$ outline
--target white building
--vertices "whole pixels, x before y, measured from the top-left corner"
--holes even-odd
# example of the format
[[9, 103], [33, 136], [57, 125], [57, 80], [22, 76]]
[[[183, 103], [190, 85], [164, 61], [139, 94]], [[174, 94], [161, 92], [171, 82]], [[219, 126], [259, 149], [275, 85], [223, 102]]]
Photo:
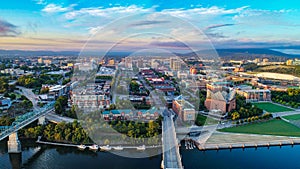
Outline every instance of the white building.
[[25, 74], [24, 70], [18, 69], [20, 68], [16, 69], [11, 68], [9, 69], [1, 70], [1, 73], [5, 74], [16, 75], [21, 75]]

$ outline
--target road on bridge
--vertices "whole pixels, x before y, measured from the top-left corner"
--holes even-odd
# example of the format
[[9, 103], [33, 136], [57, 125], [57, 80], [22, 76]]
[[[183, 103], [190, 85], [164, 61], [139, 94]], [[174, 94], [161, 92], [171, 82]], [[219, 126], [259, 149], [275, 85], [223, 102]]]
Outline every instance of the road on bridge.
[[172, 116], [172, 114], [169, 110], [165, 109], [163, 113], [164, 118], [163, 123], [163, 152], [164, 168], [184, 168], [182, 167], [181, 158], [179, 152], [179, 147], [177, 141], [174, 124]]

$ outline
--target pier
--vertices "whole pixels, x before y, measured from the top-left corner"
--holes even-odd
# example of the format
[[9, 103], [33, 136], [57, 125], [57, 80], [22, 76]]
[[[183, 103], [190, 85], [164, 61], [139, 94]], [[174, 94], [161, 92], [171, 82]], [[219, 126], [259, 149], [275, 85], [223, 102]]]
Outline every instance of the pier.
[[284, 140], [269, 141], [251, 142], [234, 143], [230, 143], [212, 144], [202, 144], [202, 145], [196, 142], [195, 143], [198, 149], [202, 151], [208, 150], [212, 150], [229, 149], [234, 149], [243, 148], [241, 149], [248, 148], [254, 148], [263, 147], [280, 146], [280, 147], [283, 146], [291, 145], [291, 146], [300, 144], [300, 138], [294, 138], [296, 139]]
[[[36, 143], [48, 145], [60, 146], [69, 147], [73, 147], [77, 148], [81, 145], [79, 144], [63, 143], [50, 142], [46, 141], [41, 141], [40, 138], [36, 141]], [[108, 146], [113, 149], [117, 148], [116, 149], [120, 148], [125, 149], [137, 149], [141, 147], [139, 146], [123, 146], [120, 145], [116, 146]], [[157, 148], [161, 148], [163, 146], [161, 145], [154, 145], [152, 146], [144, 146], [145, 149]], [[98, 145], [101, 146], [107, 146], [105, 145]], [[99, 148], [100, 150], [102, 149], [100, 148]]]

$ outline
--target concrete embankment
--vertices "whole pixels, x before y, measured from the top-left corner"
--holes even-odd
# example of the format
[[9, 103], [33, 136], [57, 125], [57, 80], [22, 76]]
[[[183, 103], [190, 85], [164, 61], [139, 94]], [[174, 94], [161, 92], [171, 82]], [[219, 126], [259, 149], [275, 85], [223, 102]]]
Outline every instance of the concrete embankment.
[[213, 150], [228, 149], [247, 148], [251, 148], [266, 147], [277, 146], [296, 145], [300, 144], [300, 139], [291, 139], [289, 140], [284, 140], [268, 141], [260, 142], [254, 143], [256, 142], [250, 143], [252, 142], [246, 143], [235, 143], [211, 144], [204, 144], [202, 145], [198, 143], [196, 143], [197, 148], [202, 151], [209, 150]]

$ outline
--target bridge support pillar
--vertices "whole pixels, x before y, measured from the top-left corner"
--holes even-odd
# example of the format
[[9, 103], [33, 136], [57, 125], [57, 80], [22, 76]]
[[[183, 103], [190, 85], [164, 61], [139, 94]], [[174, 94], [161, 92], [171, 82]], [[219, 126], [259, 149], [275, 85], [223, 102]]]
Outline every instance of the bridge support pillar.
[[13, 132], [10, 136], [9, 134], [8, 147], [8, 153], [21, 153], [21, 144], [18, 138], [17, 132]]
[[38, 124], [41, 125], [45, 125], [46, 123], [46, 117], [45, 116], [41, 116], [38, 120]]

